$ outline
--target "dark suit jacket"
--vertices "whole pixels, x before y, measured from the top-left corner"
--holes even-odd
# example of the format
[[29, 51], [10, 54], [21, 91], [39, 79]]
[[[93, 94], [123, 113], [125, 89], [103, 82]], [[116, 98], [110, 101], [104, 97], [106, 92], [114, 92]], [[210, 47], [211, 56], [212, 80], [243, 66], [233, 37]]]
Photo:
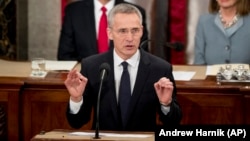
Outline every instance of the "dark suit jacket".
[[[59, 45], [57, 55], [58, 60], [76, 60], [80, 62], [82, 58], [84, 58], [94, 54], [98, 54], [97, 42], [97, 38], [95, 25], [94, 4], [93, 0], [82, 0], [80, 1], [74, 2], [68, 5], [65, 9], [65, 15], [62, 27], [59, 41]], [[141, 39], [141, 41], [143, 41], [148, 39], [148, 35], [146, 23], [145, 10], [139, 6], [135, 5], [141, 12], [143, 17], [143, 24], [144, 28], [143, 35]], [[115, 0], [115, 5], [121, 3], [128, 3], [121, 0]], [[110, 48], [113, 48], [113, 44], [114, 43], [110, 42]], [[145, 48], [148, 52], [147, 46], [146, 46], [142, 48]]]
[[[139, 131], [153, 131], [156, 126], [156, 113], [160, 114], [160, 119], [164, 125], [169, 126], [174, 126], [179, 124], [182, 117], [182, 113], [176, 98], [176, 88], [174, 79], [172, 73], [172, 66], [165, 61], [157, 57], [150, 54], [142, 49], [140, 49], [141, 57], [140, 61], [136, 80], [133, 91], [130, 105], [129, 110], [129, 118], [126, 127], [124, 128], [121, 127], [121, 122], [119, 114], [115, 89], [114, 75], [113, 56], [113, 50], [103, 54], [94, 55], [85, 59], [81, 62], [82, 64], [81, 73], [88, 78], [88, 81], [86, 89], [84, 93], [83, 104], [78, 114], [70, 114], [68, 109], [67, 114], [67, 118], [70, 125], [74, 128], [79, 128], [83, 125], [89, 121], [92, 107], [96, 110], [96, 104], [99, 87], [100, 83], [100, 79], [99, 75], [100, 73], [99, 66], [105, 62], [109, 64], [111, 69], [108, 76], [107, 80], [103, 84], [103, 86], [100, 101], [100, 114], [99, 121], [100, 129], [105, 130], [116, 130]], [[163, 115], [160, 104], [153, 85], [162, 77], [168, 77], [174, 84], [174, 89], [173, 93], [172, 102], [170, 106], [170, 111], [167, 115]], [[94, 119], [93, 130], [95, 127], [95, 118]], [[96, 116], [96, 112], [94, 112], [94, 118]]]

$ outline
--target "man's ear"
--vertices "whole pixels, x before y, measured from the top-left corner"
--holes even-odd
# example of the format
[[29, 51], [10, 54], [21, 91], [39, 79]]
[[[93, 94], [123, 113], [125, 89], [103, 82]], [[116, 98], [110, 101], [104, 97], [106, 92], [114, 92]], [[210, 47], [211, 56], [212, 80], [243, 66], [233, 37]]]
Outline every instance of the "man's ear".
[[107, 32], [109, 40], [113, 40], [113, 36], [110, 28], [107, 28]]

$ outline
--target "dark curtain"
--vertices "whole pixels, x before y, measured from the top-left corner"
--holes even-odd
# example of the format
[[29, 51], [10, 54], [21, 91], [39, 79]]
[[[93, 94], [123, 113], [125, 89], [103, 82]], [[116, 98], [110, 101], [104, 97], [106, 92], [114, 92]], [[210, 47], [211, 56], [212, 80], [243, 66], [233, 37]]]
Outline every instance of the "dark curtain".
[[164, 59], [165, 60], [170, 61], [169, 55], [168, 52], [169, 52], [165, 44], [167, 41], [167, 35], [166, 33], [167, 27], [166, 25], [168, 17], [168, 1], [166, 0], [154, 0], [154, 1], [152, 5], [151, 16], [151, 40], [150, 44], [151, 48], [151, 52], [155, 55], [160, 57]]

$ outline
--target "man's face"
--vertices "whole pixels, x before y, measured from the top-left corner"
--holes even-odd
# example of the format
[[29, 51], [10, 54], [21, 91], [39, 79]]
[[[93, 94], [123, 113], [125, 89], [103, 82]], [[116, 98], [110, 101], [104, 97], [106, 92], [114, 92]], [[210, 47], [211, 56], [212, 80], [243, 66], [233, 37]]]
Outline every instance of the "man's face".
[[116, 52], [119, 56], [125, 60], [129, 58], [136, 53], [137, 50], [140, 44], [140, 40], [143, 32], [143, 27], [140, 22], [140, 18], [135, 14], [125, 14], [117, 13], [113, 19], [113, 23], [111, 26], [113, 27], [108, 28], [108, 35], [110, 40], [113, 40], [114, 44], [114, 48]]

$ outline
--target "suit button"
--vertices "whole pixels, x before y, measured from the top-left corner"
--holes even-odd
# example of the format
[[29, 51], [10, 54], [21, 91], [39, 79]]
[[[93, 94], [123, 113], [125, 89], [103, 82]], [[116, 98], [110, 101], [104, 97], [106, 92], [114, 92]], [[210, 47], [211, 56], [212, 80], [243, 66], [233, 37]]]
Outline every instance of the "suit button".
[[225, 50], [230, 50], [230, 46], [228, 44], [225, 48]]
[[226, 59], [225, 62], [226, 63], [228, 64], [229, 62], [230, 64], [230, 60]]

